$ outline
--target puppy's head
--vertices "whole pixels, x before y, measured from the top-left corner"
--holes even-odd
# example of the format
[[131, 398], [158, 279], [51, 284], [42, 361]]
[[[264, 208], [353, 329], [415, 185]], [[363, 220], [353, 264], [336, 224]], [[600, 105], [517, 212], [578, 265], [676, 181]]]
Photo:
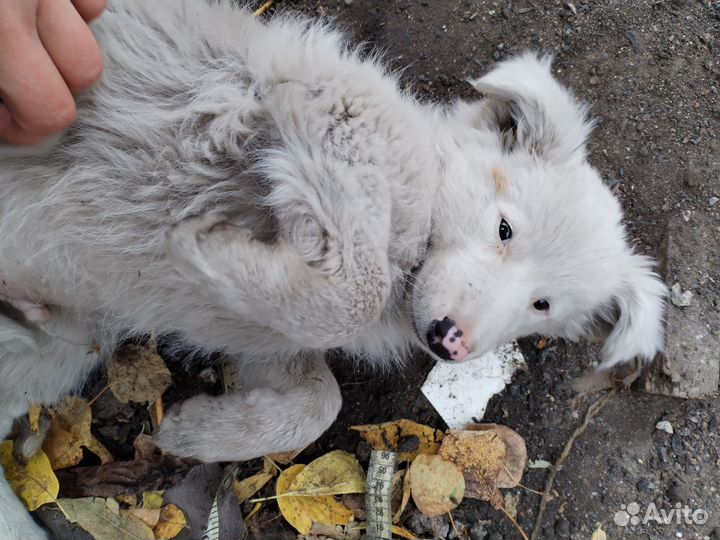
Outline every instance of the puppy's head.
[[438, 357], [454, 360], [478, 356], [513, 338], [536, 333], [576, 339], [593, 333], [598, 321], [613, 325], [602, 352], [603, 368], [638, 356], [650, 359], [662, 346], [662, 321], [665, 286], [651, 270], [651, 260], [633, 253], [626, 240], [619, 204], [587, 160], [585, 142], [592, 129], [586, 110], [550, 73], [550, 59], [527, 54], [504, 63], [473, 84], [486, 98], [475, 104], [458, 104], [450, 115], [448, 132], [440, 144], [443, 161], [443, 179], [434, 209], [431, 247], [415, 282], [411, 296], [413, 322], [421, 342]]

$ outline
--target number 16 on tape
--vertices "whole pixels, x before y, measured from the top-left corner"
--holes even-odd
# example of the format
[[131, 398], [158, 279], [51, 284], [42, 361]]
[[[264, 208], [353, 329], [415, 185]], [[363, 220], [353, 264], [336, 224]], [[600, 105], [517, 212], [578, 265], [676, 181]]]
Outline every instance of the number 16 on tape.
[[366, 484], [367, 535], [369, 539], [392, 539], [392, 516], [391, 506], [392, 486], [396, 457], [395, 452], [373, 450], [371, 454]]

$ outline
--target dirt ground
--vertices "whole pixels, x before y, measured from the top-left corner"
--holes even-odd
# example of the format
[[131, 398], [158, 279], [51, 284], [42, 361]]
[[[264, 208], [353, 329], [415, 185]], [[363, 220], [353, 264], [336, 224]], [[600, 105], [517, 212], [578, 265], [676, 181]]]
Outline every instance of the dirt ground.
[[[444, 103], [458, 97], [472, 98], [474, 91], [464, 80], [484, 74], [497, 60], [530, 48], [555, 54], [555, 74], [591, 104], [597, 127], [590, 144], [591, 160], [609, 183], [617, 184], [631, 238], [639, 251], [658, 257], [669, 219], [688, 212], [706, 212], [720, 235], [720, 138], [720, 100], [720, 2], [681, 0], [577, 1], [570, 3], [545, 0], [494, 1], [470, 0], [277, 0], [274, 10], [294, 10], [333, 18], [358, 42], [365, 41], [384, 50], [392, 67], [403, 70], [403, 81], [424, 99]], [[679, 400], [628, 389], [614, 395], [577, 441], [555, 482], [555, 496], [548, 506], [537, 538], [588, 540], [599, 523], [613, 540], [720, 539], [720, 403], [715, 397], [702, 400]], [[578, 399], [570, 385], [598, 358], [595, 345], [552, 342], [541, 350], [536, 336], [521, 341], [528, 365], [490, 405], [482, 421], [506, 424], [525, 437], [530, 459], [555, 461], [596, 395]], [[344, 407], [334, 427], [304, 453], [308, 458], [338, 447], [367, 460], [369, 450], [347, 426], [407, 418], [442, 428], [446, 427], [419, 390], [432, 364], [428, 358], [417, 356], [400, 372], [377, 374], [335, 357], [332, 362], [344, 395]], [[472, 540], [514, 540], [522, 537], [505, 516], [485, 503], [466, 500], [453, 513], [456, 527]], [[147, 420], [147, 411], [126, 411], [125, 432], [96, 413], [95, 432], [116, 456], [132, 456], [133, 448], [123, 441], [132, 440]], [[518, 524], [529, 533], [536, 523], [539, 498], [532, 490], [543, 490], [548, 469], [530, 469], [522, 481], [526, 487], [509, 490], [518, 500]], [[259, 538], [294, 537], [292, 529], [279, 518], [275, 505], [268, 505], [250, 525], [250, 535]], [[422, 538], [457, 538], [447, 518], [431, 520], [409, 511], [401, 524]], [[659, 513], [687, 506], [702, 523], [628, 523], [631, 517], [643, 518], [652, 502]], [[197, 391], [197, 376], [177, 375], [175, 387], [165, 397], [168, 404]], [[720, 276], [706, 293], [718, 310]], [[101, 379], [85, 390], [90, 397], [105, 383]], [[672, 426], [672, 434], [655, 428], [662, 419]], [[216, 383], [211, 381], [206, 389], [218, 391]]]
[[[402, 79], [424, 99], [442, 102], [474, 95], [465, 80], [480, 75], [500, 59], [529, 48], [554, 53], [556, 75], [590, 103], [598, 126], [590, 143], [591, 160], [608, 182], [620, 182], [620, 196], [630, 234], [639, 251], [657, 257], [669, 218], [688, 211], [706, 211], [719, 226], [720, 167], [720, 99], [720, 3], [688, 0], [577, 1], [568, 3], [546, 0], [495, 1], [359, 0], [285, 0], [276, 7], [333, 17], [358, 41], [366, 41], [385, 50], [392, 66], [404, 70]], [[614, 396], [577, 442], [556, 481], [557, 496], [548, 506], [538, 539], [589, 539], [599, 522], [612, 540], [647, 540], [720, 538], [720, 403], [717, 399], [681, 400], [629, 390]], [[531, 459], [556, 460], [568, 438], [582, 420], [592, 396], [578, 402], [569, 384], [597, 358], [597, 349], [586, 344], [554, 343], [540, 352], [533, 338], [522, 341], [529, 365], [489, 407], [483, 421], [505, 423], [525, 437]], [[444, 426], [418, 389], [431, 365], [427, 359], [413, 358], [404, 372], [384, 376], [353, 369], [340, 361], [334, 364], [346, 401], [338, 422], [309, 453], [337, 447], [363, 454], [362, 444], [345, 430], [348, 425], [405, 417], [439, 426]], [[486, 504], [465, 501], [452, 517], [469, 528], [472, 540], [521, 538], [509, 521]], [[680, 505], [707, 512], [706, 523], [637, 524], [617, 525], [613, 518], [632, 503], [638, 503], [642, 519], [651, 503], [666, 513]], [[454, 538], [447, 521], [434, 522], [410, 514], [403, 524], [418, 535]], [[518, 523], [528, 532], [535, 525], [539, 496], [519, 488]], [[548, 471], [531, 469], [522, 480], [527, 487], [541, 491]], [[659, 420], [670, 421], [673, 435], [654, 428]]]

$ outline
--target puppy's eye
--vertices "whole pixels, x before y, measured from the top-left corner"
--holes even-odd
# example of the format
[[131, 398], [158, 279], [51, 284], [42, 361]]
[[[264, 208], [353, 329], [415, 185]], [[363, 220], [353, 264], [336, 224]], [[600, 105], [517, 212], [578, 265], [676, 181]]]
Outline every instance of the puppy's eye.
[[550, 309], [550, 305], [548, 301], [544, 299], [541, 299], [534, 302], [533, 306], [536, 310], [541, 311], [547, 311]]
[[501, 219], [499, 230], [499, 236], [503, 244], [503, 245], [507, 245], [510, 241], [513, 235], [512, 229], [508, 223], [505, 219]]

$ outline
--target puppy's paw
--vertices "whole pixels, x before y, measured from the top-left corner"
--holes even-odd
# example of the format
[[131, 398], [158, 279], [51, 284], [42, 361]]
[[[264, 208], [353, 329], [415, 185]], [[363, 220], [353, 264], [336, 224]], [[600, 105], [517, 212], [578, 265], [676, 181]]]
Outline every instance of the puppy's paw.
[[193, 398], [171, 408], [163, 420], [154, 442], [162, 449], [177, 456], [197, 459], [207, 462], [245, 460], [260, 456], [262, 452], [253, 452], [253, 448], [246, 448], [243, 443], [253, 441], [253, 434], [248, 432], [244, 425], [244, 419], [242, 410], [233, 411], [231, 416], [227, 416], [227, 408], [222, 405], [224, 396], [216, 397], [201, 395]]
[[250, 242], [251, 238], [250, 231], [236, 226], [229, 222], [224, 216], [217, 214], [210, 214], [185, 219], [169, 229], [166, 235], [166, 252], [170, 261], [184, 274], [194, 278], [199, 274], [215, 280], [219, 275], [218, 268], [222, 266], [229, 253], [230, 247]]

